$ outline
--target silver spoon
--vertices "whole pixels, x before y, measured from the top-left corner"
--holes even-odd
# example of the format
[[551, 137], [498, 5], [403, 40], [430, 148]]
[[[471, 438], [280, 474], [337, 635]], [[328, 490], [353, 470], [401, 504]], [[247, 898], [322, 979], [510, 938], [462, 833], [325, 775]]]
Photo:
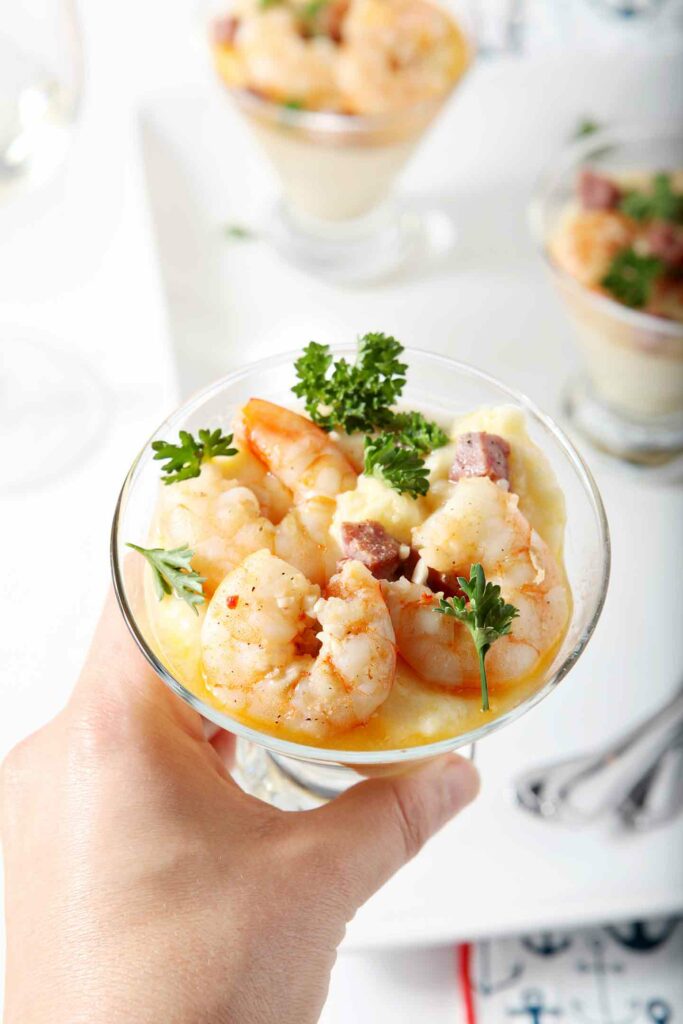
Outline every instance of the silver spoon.
[[617, 813], [626, 826], [636, 831], [644, 831], [661, 825], [673, 819], [683, 808], [683, 729], [673, 737], [670, 745], [661, 755], [646, 775], [627, 796], [618, 808]]
[[607, 748], [600, 752], [573, 758], [531, 770], [517, 780], [516, 793], [519, 803], [527, 810], [545, 819], [575, 824], [589, 823], [606, 814], [618, 811], [649, 771], [653, 770], [665, 750], [670, 747], [683, 723], [683, 688], [660, 709]]

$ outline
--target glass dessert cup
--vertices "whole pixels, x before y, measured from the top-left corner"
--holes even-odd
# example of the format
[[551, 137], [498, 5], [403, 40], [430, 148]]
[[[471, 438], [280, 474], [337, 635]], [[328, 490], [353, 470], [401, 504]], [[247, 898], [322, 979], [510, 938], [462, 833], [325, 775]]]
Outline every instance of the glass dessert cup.
[[392, 185], [472, 62], [473, 46], [464, 3], [448, 9], [456, 23], [463, 47], [462, 65], [442, 92], [412, 105], [377, 114], [346, 114], [329, 111], [300, 109], [277, 102], [244, 88], [225, 86], [279, 179], [282, 191], [266, 227], [266, 236], [283, 257], [303, 270], [340, 282], [360, 282], [382, 276], [401, 264], [424, 238], [428, 216], [406, 211], [391, 196]]
[[[140, 649], [162, 680], [209, 722], [237, 735], [237, 778], [244, 789], [285, 809], [308, 807], [337, 795], [364, 776], [402, 772], [421, 760], [468, 746], [519, 717], [546, 696], [570, 670], [589, 641], [602, 609], [609, 577], [610, 549], [608, 529], [600, 494], [582, 459], [556, 425], [525, 398], [485, 374], [449, 359], [416, 350], [406, 350], [404, 356], [409, 368], [404, 403], [447, 420], [486, 405], [510, 405], [524, 411], [529, 436], [548, 457], [566, 501], [567, 522], [564, 555], [568, 579], [573, 595], [573, 610], [566, 635], [534, 691], [498, 717], [448, 739], [400, 749], [344, 750], [300, 744], [262, 732], [241, 722], [189, 690], [165, 662], [156, 645], [146, 611], [142, 582], [147, 564], [126, 548], [126, 541], [146, 542], [153, 519], [159, 488], [159, 467], [148, 442], [136, 459], [124, 483], [116, 509], [112, 532], [112, 565], [115, 588], [124, 617]], [[239, 369], [195, 395], [175, 412], [157, 430], [150, 441], [174, 435], [181, 429], [192, 431], [208, 426], [229, 429], [233, 414], [253, 395], [283, 404], [296, 405], [290, 390], [295, 380], [293, 363], [298, 354], [291, 353]], [[354, 346], [333, 346], [334, 355], [354, 356]]]
[[532, 231], [545, 258], [574, 325], [584, 364], [583, 374], [566, 388], [566, 409], [573, 422], [597, 447], [634, 464], [653, 465], [665, 463], [683, 454], [683, 324], [631, 308], [588, 288], [554, 263], [548, 245], [566, 208], [574, 198], [578, 170], [586, 165], [610, 176], [683, 168], [683, 136], [679, 129], [630, 127], [600, 131], [571, 147], [545, 174], [536, 189], [530, 212]]

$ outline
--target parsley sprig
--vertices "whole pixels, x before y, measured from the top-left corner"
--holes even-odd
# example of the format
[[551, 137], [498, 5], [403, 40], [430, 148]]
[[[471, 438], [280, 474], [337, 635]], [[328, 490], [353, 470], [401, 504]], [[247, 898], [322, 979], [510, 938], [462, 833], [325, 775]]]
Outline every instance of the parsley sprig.
[[373, 475], [383, 480], [396, 491], [409, 494], [414, 498], [427, 494], [429, 487], [429, 472], [425, 464], [425, 456], [431, 451], [448, 443], [448, 436], [437, 423], [427, 420], [420, 412], [412, 411], [393, 414], [386, 430], [375, 436], [366, 436], [364, 446], [364, 472], [368, 475]]
[[447, 444], [449, 440], [448, 436], [436, 422], [427, 420], [419, 411], [394, 413], [388, 425], [388, 429], [398, 437], [399, 441], [412, 447], [419, 452], [428, 453]]
[[155, 590], [159, 599], [174, 592], [177, 597], [187, 603], [197, 613], [196, 605], [204, 603], [203, 584], [206, 580], [192, 569], [191, 562], [194, 552], [187, 546], [167, 550], [162, 548], [144, 548], [129, 542], [127, 546], [143, 555], [152, 568]]
[[237, 449], [232, 447], [233, 434], [223, 435], [220, 429], [213, 430], [199, 429], [197, 441], [191, 433], [183, 430], [179, 432], [179, 444], [174, 444], [161, 440], [153, 442], [151, 446], [155, 453], [154, 460], [167, 460], [162, 469], [164, 483], [168, 485], [177, 482], [199, 476], [202, 461], [218, 456], [231, 456], [237, 454]]
[[628, 191], [621, 200], [620, 208], [623, 213], [637, 221], [644, 221], [652, 219], [662, 220], [677, 223], [683, 223], [683, 194], [673, 191], [670, 174], [660, 173], [653, 177], [650, 191], [632, 190]]
[[663, 261], [653, 255], [640, 255], [631, 247], [618, 252], [613, 259], [607, 272], [600, 282], [614, 297], [624, 304], [632, 308], [642, 308], [647, 304], [654, 282], [664, 269]]
[[493, 643], [501, 637], [510, 633], [513, 619], [519, 615], [518, 608], [502, 600], [500, 586], [487, 582], [481, 564], [477, 563], [471, 565], [469, 581], [462, 576], [457, 579], [465, 597], [440, 598], [439, 607], [435, 609], [438, 613], [454, 617], [458, 621], [466, 625], [473, 639], [478, 657], [481, 683], [482, 711], [489, 711], [489, 701], [488, 684], [485, 665], [485, 657]]
[[311, 341], [295, 364], [298, 382], [292, 389], [295, 395], [304, 399], [306, 409], [312, 420], [328, 432], [338, 426], [349, 434], [358, 431], [370, 432], [388, 425], [394, 415], [390, 407], [400, 395], [405, 384], [407, 365], [399, 359], [404, 347], [394, 338], [382, 333], [369, 333], [360, 338], [356, 360], [353, 364], [342, 358], [334, 360], [328, 346]]
[[366, 436], [364, 446], [364, 474], [378, 477], [399, 493], [408, 493], [414, 498], [427, 494], [429, 487], [429, 472], [424, 461], [423, 454], [415, 447], [402, 443], [400, 436], [392, 433], [384, 433], [374, 437]]

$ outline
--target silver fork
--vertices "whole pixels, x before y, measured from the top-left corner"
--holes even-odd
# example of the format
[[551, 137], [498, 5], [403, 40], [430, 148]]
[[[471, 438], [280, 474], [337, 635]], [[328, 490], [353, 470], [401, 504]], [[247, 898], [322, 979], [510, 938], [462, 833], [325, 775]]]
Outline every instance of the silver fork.
[[573, 824], [590, 823], [607, 814], [617, 814], [632, 828], [644, 829], [662, 823], [680, 810], [681, 802], [680, 750], [683, 722], [683, 688], [661, 708], [608, 747], [598, 752], [565, 760], [530, 770], [518, 779], [515, 786], [518, 803], [528, 811], [544, 819]]

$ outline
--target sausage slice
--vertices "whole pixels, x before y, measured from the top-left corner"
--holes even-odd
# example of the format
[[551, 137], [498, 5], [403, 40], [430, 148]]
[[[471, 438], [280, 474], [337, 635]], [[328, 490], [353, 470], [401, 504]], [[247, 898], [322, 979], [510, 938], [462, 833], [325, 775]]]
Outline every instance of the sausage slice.
[[388, 533], [381, 523], [371, 520], [360, 522], [346, 522], [341, 525], [342, 548], [346, 557], [355, 559], [363, 563], [377, 579], [390, 579], [396, 572], [401, 561], [400, 554], [401, 546], [397, 540]]
[[509, 479], [508, 457], [510, 453], [510, 446], [502, 437], [482, 431], [464, 433], [458, 437], [454, 461], [449, 472], [449, 480], [456, 481], [464, 477], [480, 477], [487, 476], [493, 481]]
[[578, 184], [578, 195], [583, 208], [587, 210], [613, 210], [617, 208], [621, 199], [621, 190], [611, 179], [587, 168], [580, 172]]

